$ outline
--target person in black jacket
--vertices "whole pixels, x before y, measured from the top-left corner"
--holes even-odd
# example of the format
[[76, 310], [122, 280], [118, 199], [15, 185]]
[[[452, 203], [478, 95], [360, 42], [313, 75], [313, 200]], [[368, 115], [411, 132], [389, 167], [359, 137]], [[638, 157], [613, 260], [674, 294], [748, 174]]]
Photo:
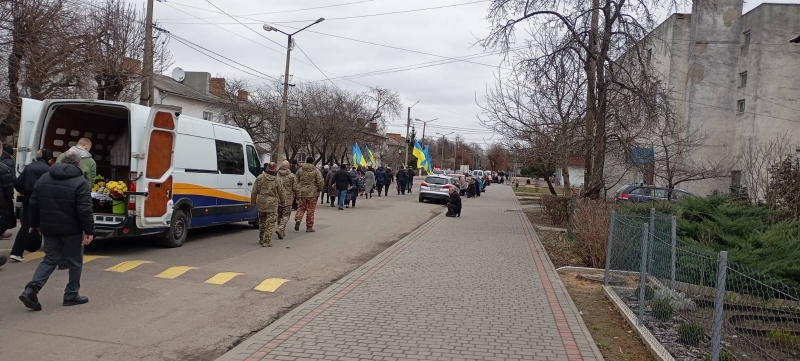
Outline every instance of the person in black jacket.
[[[327, 185], [324, 185], [322, 190], [320, 193], [320, 201], [322, 205], [325, 200], [325, 198], [328, 198], [326, 202], [330, 203], [330, 195], [327, 191], [328, 189]], [[323, 182], [326, 178], [327, 180], [327, 175], [329, 172], [329, 165], [324, 165], [322, 172], [321, 171]]]
[[381, 193], [383, 192], [384, 188], [387, 188], [386, 191], [388, 194], [388, 185], [386, 173], [383, 167], [378, 167], [376, 171], [375, 175], [377, 186], [378, 196], [381, 197]]
[[413, 186], [414, 170], [411, 166], [407, 170], [407, 191], [410, 195], [412, 192]]
[[19, 298], [26, 307], [38, 311], [42, 308], [37, 295], [62, 260], [69, 268], [69, 280], [65, 290], [63, 305], [68, 306], [88, 303], [88, 298], [79, 295], [80, 281], [83, 259], [83, 246], [92, 243], [95, 227], [92, 211], [91, 190], [89, 184], [85, 181], [80, 165], [81, 159], [77, 153], [67, 152], [62, 163], [55, 164], [36, 183], [30, 199], [30, 221], [31, 231], [39, 231], [43, 236], [45, 257], [36, 270], [32, 278]]
[[346, 197], [347, 196], [348, 188], [354, 186], [350, 173], [345, 169], [348, 168], [344, 165], [333, 175], [333, 183], [335, 184], [338, 195], [338, 210], [343, 210]]
[[390, 167], [387, 167], [385, 171], [386, 173], [387, 182], [385, 185], [385, 193], [384, 195], [388, 197], [388, 191], [390, 186], [394, 181], [394, 174], [391, 169]]
[[402, 168], [398, 170], [396, 175], [397, 181], [397, 185], [398, 195], [403, 194], [404, 196], [407, 188], [407, 184], [408, 172], [405, 166], [402, 167]]
[[446, 214], [447, 217], [460, 217], [462, 207], [461, 198], [459, 194], [453, 186], [449, 190], [449, 200], [447, 204], [448, 210]]
[[25, 239], [28, 233], [29, 227], [29, 216], [30, 210], [29, 201], [34, 189], [34, 186], [40, 177], [49, 171], [50, 167], [48, 160], [54, 157], [51, 150], [44, 148], [37, 152], [37, 157], [34, 162], [26, 166], [20, 176], [14, 182], [14, 188], [22, 195], [21, 199], [22, 207], [20, 222], [20, 228], [16, 236], [9, 258], [16, 262], [20, 262], [24, 261], [23, 252], [24, 254]]
[[0, 178], [0, 186], [3, 194], [2, 211], [0, 211], [0, 236], [4, 239], [11, 238], [12, 234], [5, 231], [15, 228], [17, 224], [14, 212], [14, 194], [15, 166], [15, 162], [11, 155], [14, 149], [9, 145], [0, 143], [0, 148], [2, 148], [2, 154], [0, 154], [0, 162], [3, 166], [0, 170]]

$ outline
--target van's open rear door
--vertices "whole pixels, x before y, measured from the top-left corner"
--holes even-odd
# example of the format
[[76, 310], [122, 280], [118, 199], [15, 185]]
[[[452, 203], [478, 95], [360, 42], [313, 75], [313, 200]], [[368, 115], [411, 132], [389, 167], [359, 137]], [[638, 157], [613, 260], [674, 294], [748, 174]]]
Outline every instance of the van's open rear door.
[[18, 176], [21, 173], [25, 165], [30, 163], [34, 160], [36, 152], [38, 151], [38, 146], [35, 142], [35, 137], [36, 131], [40, 124], [44, 102], [39, 100], [22, 98], [21, 117], [17, 147], [16, 164], [16, 171]]
[[173, 111], [159, 106], [151, 109], [146, 128], [142, 146], [143, 161], [138, 168], [144, 170], [137, 188], [138, 192], [147, 192], [147, 197], [143, 197], [143, 204], [137, 201], [137, 209], [141, 212], [137, 218], [137, 226], [141, 228], [147, 228], [168, 226], [172, 216], [173, 210], [172, 194], [173, 190], [173, 159], [177, 133], [177, 119]]

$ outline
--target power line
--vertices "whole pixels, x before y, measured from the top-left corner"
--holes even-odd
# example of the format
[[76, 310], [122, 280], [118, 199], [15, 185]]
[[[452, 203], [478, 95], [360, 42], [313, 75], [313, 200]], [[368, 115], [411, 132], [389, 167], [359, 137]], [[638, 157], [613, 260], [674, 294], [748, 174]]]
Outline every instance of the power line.
[[328, 78], [328, 77], [314, 62], [302, 49], [296, 41], [295, 45], [301, 52], [325, 78], [335, 87], [339, 90], [341, 91], [341, 89], [332, 81]]
[[[376, 0], [364, 0], [358, 1], [345, 3], [328, 5], [308, 8], [297, 9], [278, 11], [250, 14], [242, 15], [235, 15], [235, 16], [244, 18], [246, 16], [253, 16], [273, 14], [297, 12], [327, 8], [337, 7], [363, 3], [372, 2]], [[171, 2], [173, 4], [193, 8], [210, 12], [220, 14], [222, 14], [222, 12], [212, 10], [198, 7], [186, 4]], [[217, 16], [213, 17], [206, 17], [202, 19], [226, 18], [228, 16]], [[189, 18], [169, 18], [164, 20], [189, 20]]]
[[[282, 45], [271, 39], [267, 37], [263, 34], [250, 28], [240, 21], [224, 11], [220, 8], [212, 3], [210, 0], [206, 0], [207, 3], [211, 5], [218, 10], [237, 22], [239, 24], [240, 24], [252, 32], [253, 32], [269, 41], [278, 45], [279, 46], [283, 47]], [[286, 74], [287, 80], [288, 82], [288, 74]]]
[[174, 36], [170, 36], [180, 43], [210, 58], [228, 66], [235, 69], [255, 77], [267, 80], [278, 80], [275, 78], [269, 79], [247, 71], [239, 68], [214, 57], [208, 54], [192, 45], [193, 43], [186, 41], [185, 43], [185, 39], [180, 38], [173, 35]]
[[[417, 12], [441, 9], [483, 3], [491, 0], [479, 0], [470, 2], [445, 5], [433, 7], [414, 9], [389, 12], [373, 14], [326, 18], [326, 21], [346, 20], [364, 18], [400, 14]], [[310, 20], [275, 21], [269, 23], [278, 24], [303, 23], [305, 22], [314, 21], [317, 19], [312, 19]], [[253, 23], [247, 23], [250, 24], [263, 24], [264, 20], [250, 18], [243, 16], [237, 16], [237, 17], [253, 21]], [[184, 24], [189, 25], [200, 24], [202, 23], [182, 22], [167, 22], [173, 24]], [[217, 23], [220, 24], [232, 24], [230, 23]]]

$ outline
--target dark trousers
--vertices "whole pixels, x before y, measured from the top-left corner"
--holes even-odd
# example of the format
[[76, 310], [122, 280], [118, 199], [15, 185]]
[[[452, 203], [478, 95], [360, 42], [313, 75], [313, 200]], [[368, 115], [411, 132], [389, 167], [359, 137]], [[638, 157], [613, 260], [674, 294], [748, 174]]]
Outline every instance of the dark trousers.
[[338, 199], [339, 197], [338, 203], [338, 207], [339, 209], [343, 209], [345, 204], [346, 198], [348, 191], [348, 190], [344, 189], [346, 190], [338, 190]]
[[446, 215], [451, 216], [460, 216], [461, 210], [461, 206], [457, 206], [452, 204], [447, 203], [448, 211]]
[[321, 204], [325, 203], [325, 199], [327, 196], [327, 202], [330, 202], [330, 197], [329, 197], [327, 192], [321, 192], [320, 195], [320, 204]]
[[65, 299], [73, 298], [78, 296], [80, 285], [80, 279], [82, 270], [83, 256], [82, 234], [57, 237], [43, 236], [43, 241], [45, 256], [43, 260], [38, 266], [31, 281], [25, 286], [37, 292], [44, 286], [60, 262], [67, 266], [69, 270], [69, 280], [65, 289], [64, 294]]
[[11, 250], [10, 255], [23, 256], [25, 244], [25, 239], [28, 233], [29, 229], [29, 217], [28, 213], [29, 207], [29, 200], [27, 197], [22, 199], [22, 207], [20, 223], [20, 227], [17, 233]]
[[407, 181], [405, 180], [398, 180], [397, 184], [398, 190], [398, 194], [405, 194], [407, 187]]
[[16, 217], [14, 211], [14, 198], [13, 194], [9, 195], [6, 195], [6, 199], [8, 199], [11, 201], [6, 202], [6, 215], [0, 216], [0, 234], [4, 234], [7, 230], [15, 228], [17, 226], [17, 222]]
[[408, 193], [412, 193], [413, 185], [413, 180], [408, 180], [407, 183], [407, 191]]
[[388, 193], [388, 185], [384, 184], [378, 184], [377, 187], [377, 192], [379, 197], [382, 195], [380, 194], [384, 192], [384, 188], [386, 188], [386, 192]]

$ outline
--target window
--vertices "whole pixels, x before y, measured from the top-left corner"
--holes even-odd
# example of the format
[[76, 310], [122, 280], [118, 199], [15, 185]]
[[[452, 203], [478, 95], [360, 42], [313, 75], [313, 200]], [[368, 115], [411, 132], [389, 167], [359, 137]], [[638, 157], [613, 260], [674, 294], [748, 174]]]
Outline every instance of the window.
[[447, 178], [441, 177], [426, 177], [425, 182], [429, 184], [440, 185], [448, 184], [449, 182]]
[[747, 72], [743, 72], [739, 74], [740, 80], [740, 87], [745, 87], [747, 83]]
[[658, 198], [665, 199], [667, 198], [666, 193], [667, 195], [667, 190], [662, 188], [655, 188], [657, 189], [653, 189], [653, 197]]
[[223, 174], [231, 174], [244, 175], [245, 166], [243, 146], [241, 144], [217, 140], [216, 142], [217, 164], [218, 170]]
[[251, 145], [247, 145], [247, 154], [248, 170], [252, 175], [257, 176], [262, 173], [262, 169], [259, 157], [255, 148]]
[[637, 195], [649, 196], [651, 193], [651, 189], [646, 187], [640, 187], [631, 191], [630, 194]]
[[741, 186], [742, 171], [738, 170], [734, 170], [732, 171], [731, 172], [731, 186], [737, 188]]
[[203, 119], [209, 121], [213, 121], [213, 116], [215, 115], [211, 112], [205, 111], [203, 111]]
[[744, 113], [746, 109], [746, 107], [745, 100], [743, 99], [737, 101], [737, 107], [738, 113]]
[[750, 30], [748, 30], [743, 33], [744, 37], [744, 43], [745, 45], [750, 43], [751, 39], [751, 34]]

